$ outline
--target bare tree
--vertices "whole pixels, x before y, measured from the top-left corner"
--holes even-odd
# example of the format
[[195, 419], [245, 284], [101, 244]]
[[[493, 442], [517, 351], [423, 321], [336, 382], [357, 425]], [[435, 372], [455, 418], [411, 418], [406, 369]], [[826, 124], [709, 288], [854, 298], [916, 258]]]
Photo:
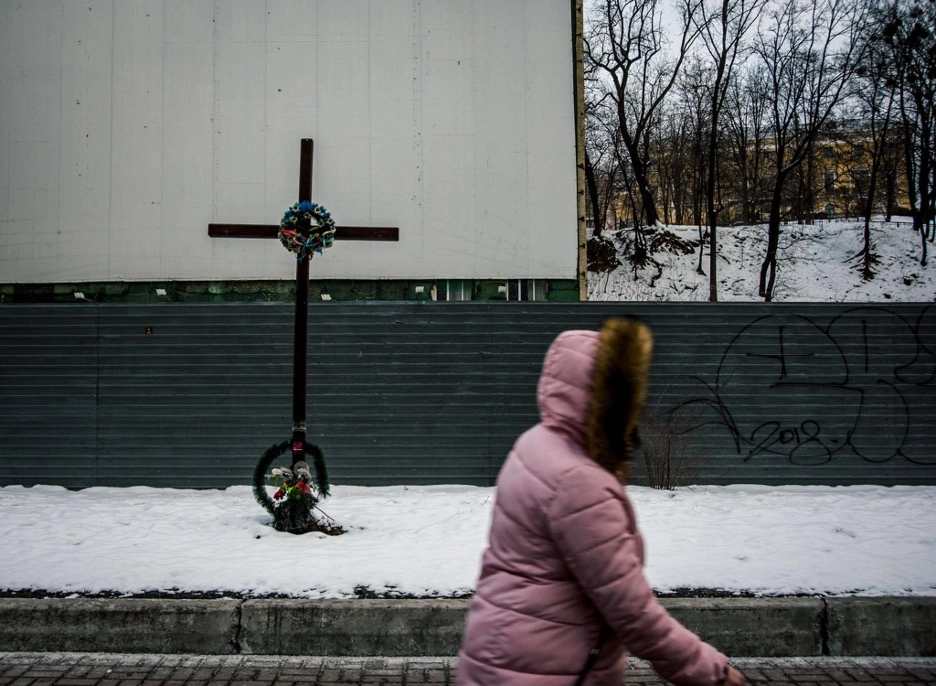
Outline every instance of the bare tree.
[[599, 101], [586, 99], [585, 167], [586, 193], [586, 208], [593, 221], [592, 231], [586, 243], [588, 269], [592, 271], [610, 271], [620, 265], [615, 245], [605, 234], [605, 230], [617, 225], [617, 206], [626, 190], [624, 186], [624, 171], [620, 165], [620, 136], [615, 125], [609, 125], [607, 108]]
[[742, 75], [737, 75], [730, 85], [723, 126], [729, 153], [726, 157], [731, 161], [733, 169], [734, 192], [738, 199], [741, 209], [741, 219], [748, 224], [755, 224], [761, 221], [761, 212], [767, 181], [765, 156], [767, 152], [767, 112], [770, 100], [765, 74], [762, 65], [756, 64]]
[[619, 144], [619, 138], [614, 130], [610, 130], [602, 115], [602, 110], [597, 104], [586, 102], [585, 171], [587, 195], [587, 208], [593, 220], [592, 236], [600, 237], [609, 224], [609, 218], [613, 219], [614, 208], [617, 201], [616, 193], [619, 174], [615, 146]]
[[889, 133], [884, 144], [884, 152], [882, 162], [881, 179], [883, 186], [883, 203], [885, 220], [889, 222], [898, 209], [899, 203], [898, 199], [899, 191], [904, 179], [901, 172], [905, 152], [903, 148], [903, 140], [899, 115], [889, 128]]
[[758, 69], [747, 66], [743, 71], [736, 74], [731, 80], [723, 114], [722, 129], [725, 145], [722, 162], [722, 174], [738, 204], [740, 220], [748, 224], [756, 224], [760, 219], [760, 209], [766, 184], [764, 169], [767, 124], [766, 120], [767, 102], [765, 81]]
[[677, 93], [682, 97], [665, 107], [659, 128], [658, 149], [653, 153], [657, 160], [662, 218], [664, 224], [676, 223], [681, 225], [696, 221], [699, 216], [701, 192], [699, 176], [700, 132], [699, 118], [703, 115], [682, 93], [682, 85]]
[[676, 49], [668, 49], [662, 27], [659, 0], [596, 0], [585, 40], [586, 71], [594, 83], [604, 87], [614, 104], [622, 142], [630, 159], [631, 172], [639, 193], [644, 218], [648, 227], [660, 223], [651, 175], [651, 161], [648, 156], [652, 124], [656, 121], [660, 107], [671, 90], [690, 47], [698, 35], [697, 23], [692, 20], [702, 0], [680, 0], [679, 13], [681, 18]]
[[936, 2], [929, 0], [910, 2], [903, 0], [891, 0], [881, 14], [884, 24], [880, 36], [889, 49], [904, 139], [906, 171], [914, 229], [921, 233], [921, 265], [927, 265], [927, 230], [936, 234], [936, 27]]
[[686, 134], [682, 150], [686, 158], [685, 166], [692, 172], [683, 184], [684, 191], [691, 194], [692, 222], [698, 226], [698, 261], [696, 272], [701, 275], [705, 275], [703, 258], [706, 245], [707, 219], [705, 214], [706, 162], [706, 142], [710, 128], [708, 103], [711, 78], [711, 67], [698, 56], [693, 56], [684, 66], [675, 91], [679, 98], [679, 109], [674, 112], [681, 122]]
[[[895, 97], [889, 56], [880, 43], [872, 38], [867, 46], [857, 70], [858, 78], [855, 99], [859, 106], [860, 137], [848, 147], [857, 148], [853, 157], [857, 159], [861, 168], [857, 174], [853, 173], [856, 189], [862, 195], [860, 208], [863, 216], [863, 245], [853, 259], [860, 259], [860, 269], [863, 280], [871, 280], [875, 274], [874, 267], [877, 259], [873, 250], [871, 236], [871, 219], [878, 193], [878, 187], [886, 162], [893, 116]], [[863, 172], [867, 164], [867, 179]]]
[[707, 148], [706, 194], [709, 242], [709, 300], [714, 303], [718, 300], [717, 277], [717, 231], [719, 215], [722, 208], [716, 201], [717, 175], [722, 114], [735, 66], [743, 51], [744, 39], [757, 22], [764, 5], [763, 0], [710, 0], [701, 13], [697, 14], [693, 19], [702, 39], [702, 43], [712, 61], [711, 84], [709, 90], [710, 106]]
[[854, 65], [857, 45], [853, 35], [861, 30], [861, 19], [852, 0], [816, 0], [808, 5], [796, 0], [784, 0], [771, 14], [767, 25], [762, 27], [753, 48], [764, 67], [773, 100], [770, 110], [774, 173], [768, 222], [768, 243], [759, 278], [759, 296], [771, 302], [776, 281], [777, 261], [785, 187], [792, 174], [805, 160], [845, 94], [845, 87]]

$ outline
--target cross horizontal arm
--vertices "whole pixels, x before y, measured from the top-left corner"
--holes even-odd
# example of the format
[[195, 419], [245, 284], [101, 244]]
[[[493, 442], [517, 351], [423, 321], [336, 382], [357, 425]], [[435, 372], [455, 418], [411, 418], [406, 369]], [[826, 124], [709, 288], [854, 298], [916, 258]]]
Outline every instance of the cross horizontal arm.
[[[210, 237], [219, 238], [253, 238], [268, 239], [278, 237], [279, 225], [243, 224], [213, 224], [208, 225], [208, 233]], [[399, 241], [399, 227], [392, 227], [337, 226], [336, 231], [336, 241], [348, 240], [363, 241]]]

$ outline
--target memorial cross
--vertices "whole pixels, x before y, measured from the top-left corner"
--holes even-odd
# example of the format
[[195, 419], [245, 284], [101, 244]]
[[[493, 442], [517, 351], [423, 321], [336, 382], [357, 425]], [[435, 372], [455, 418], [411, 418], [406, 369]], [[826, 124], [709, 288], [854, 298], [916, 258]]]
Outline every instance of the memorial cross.
[[[306, 437], [306, 377], [308, 321], [309, 265], [311, 260], [311, 256], [297, 259], [294, 343], [293, 392], [292, 465], [304, 460], [304, 445]], [[210, 223], [208, 229], [209, 236], [216, 238], [277, 238], [280, 225], [240, 224], [228, 224]], [[368, 241], [399, 241], [399, 227], [337, 226], [335, 234], [335, 242], [347, 240]], [[299, 201], [311, 201], [313, 176], [313, 139], [301, 139], [299, 185]]]

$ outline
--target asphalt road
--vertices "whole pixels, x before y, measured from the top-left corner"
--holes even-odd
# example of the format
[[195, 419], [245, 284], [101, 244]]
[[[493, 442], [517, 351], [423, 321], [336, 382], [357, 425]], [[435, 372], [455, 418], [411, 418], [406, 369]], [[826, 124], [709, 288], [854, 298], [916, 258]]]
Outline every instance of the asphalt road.
[[[248, 686], [275, 685], [330, 686], [344, 684], [370, 685], [455, 684], [455, 658], [349, 658], [237, 655], [233, 656], [108, 654], [102, 653], [0, 653], [0, 686]], [[900, 686], [925, 684], [936, 686], [936, 658], [748, 658], [732, 660], [747, 676], [751, 684], [788, 684], [798, 686], [830, 686], [848, 684]], [[665, 684], [644, 662], [634, 660], [627, 678], [627, 684]]]

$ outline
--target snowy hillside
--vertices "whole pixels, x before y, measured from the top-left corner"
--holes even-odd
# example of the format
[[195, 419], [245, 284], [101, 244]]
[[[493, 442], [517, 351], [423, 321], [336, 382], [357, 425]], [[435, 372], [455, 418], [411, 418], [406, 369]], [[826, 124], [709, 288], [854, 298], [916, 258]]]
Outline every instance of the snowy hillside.
[[[879, 219], [872, 226], [872, 247], [878, 257], [877, 274], [872, 281], [863, 281], [853, 258], [862, 246], [862, 223], [854, 220], [821, 221], [812, 226], [789, 223], [782, 227], [774, 302], [933, 302], [936, 298], [936, 245], [928, 244], [929, 258], [926, 268], [920, 265], [921, 243], [908, 221], [899, 220], [886, 223]], [[707, 301], [709, 292], [707, 245], [702, 261], [704, 275], [697, 273], [699, 262], [698, 247], [691, 255], [657, 251], [652, 257], [657, 262], [635, 272], [631, 264], [622, 258], [622, 265], [609, 273], [589, 273], [588, 290], [589, 300], [680, 301]], [[766, 225], [719, 228], [718, 297], [720, 301], [758, 301], [758, 277], [766, 246]], [[697, 245], [699, 236], [697, 227], [669, 226], [668, 230]], [[621, 247], [632, 232], [628, 231], [614, 241]]]

